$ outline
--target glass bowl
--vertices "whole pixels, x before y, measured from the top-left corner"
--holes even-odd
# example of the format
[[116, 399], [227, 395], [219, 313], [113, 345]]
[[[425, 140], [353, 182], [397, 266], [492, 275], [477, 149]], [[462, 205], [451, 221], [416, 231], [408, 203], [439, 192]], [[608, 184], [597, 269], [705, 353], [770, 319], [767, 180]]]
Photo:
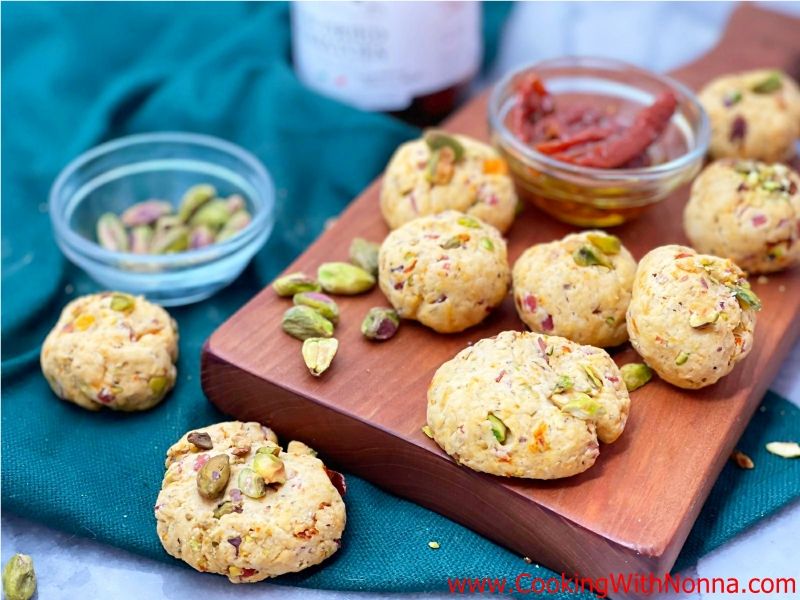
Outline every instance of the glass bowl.
[[[679, 186], [691, 180], [700, 170], [709, 142], [710, 130], [708, 118], [695, 96], [688, 88], [674, 80], [616, 60], [584, 57], [568, 57], [543, 61], [511, 72], [494, 87], [489, 98], [488, 115], [493, 143], [506, 160], [520, 196], [560, 220], [584, 227], [605, 227], [617, 225], [636, 217], [649, 206], [665, 198]], [[516, 102], [514, 86], [518, 77], [535, 71], [558, 103], [560, 98], [580, 102], [598, 96], [618, 102], [630, 109], [649, 105], [659, 93], [670, 89], [677, 99], [678, 105], [667, 129], [654, 146], [662, 161], [647, 167], [607, 169], [585, 167], [559, 161], [534, 149], [517, 138], [507, 126], [509, 112]]]
[[[123, 137], [98, 146], [79, 156], [62, 171], [51, 188], [49, 200], [50, 215], [56, 240], [63, 253], [105, 289], [144, 295], [159, 304], [170, 306], [188, 304], [206, 298], [233, 281], [243, 270], [271, 233], [274, 221], [274, 186], [266, 170], [254, 156], [236, 145], [211, 136], [176, 132], [164, 132]], [[130, 205], [152, 198], [168, 200], [177, 205], [187, 188], [200, 183], [214, 185], [221, 197], [238, 193], [246, 199], [252, 218], [251, 223], [235, 236], [221, 243], [173, 254], [146, 255], [112, 251], [101, 247], [96, 241], [96, 223], [105, 212], [121, 213]]]

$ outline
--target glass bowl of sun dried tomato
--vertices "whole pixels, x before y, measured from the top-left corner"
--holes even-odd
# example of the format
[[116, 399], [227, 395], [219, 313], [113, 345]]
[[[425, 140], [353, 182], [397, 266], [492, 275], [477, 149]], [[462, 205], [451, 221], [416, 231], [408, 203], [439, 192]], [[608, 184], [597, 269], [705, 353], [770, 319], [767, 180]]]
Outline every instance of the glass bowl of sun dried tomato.
[[649, 206], [665, 198], [679, 186], [691, 180], [699, 171], [708, 147], [710, 131], [708, 118], [696, 97], [688, 88], [674, 80], [616, 60], [584, 57], [566, 57], [544, 61], [512, 72], [497, 84], [490, 95], [488, 113], [493, 142], [506, 160], [520, 196], [562, 221], [586, 227], [609, 227], [633, 219]]

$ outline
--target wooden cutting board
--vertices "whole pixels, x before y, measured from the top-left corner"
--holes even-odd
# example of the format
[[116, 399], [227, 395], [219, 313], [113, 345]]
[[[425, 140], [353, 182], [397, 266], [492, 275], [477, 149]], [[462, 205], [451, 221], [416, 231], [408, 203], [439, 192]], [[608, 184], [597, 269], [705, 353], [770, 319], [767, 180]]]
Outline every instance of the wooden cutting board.
[[[514, 480], [485, 475], [458, 466], [420, 431], [426, 416], [426, 389], [435, 370], [468, 344], [506, 329], [523, 329], [510, 298], [482, 324], [459, 335], [441, 336], [415, 323], [404, 322], [397, 336], [387, 343], [369, 343], [358, 330], [369, 307], [387, 304], [378, 289], [365, 296], [340, 299], [341, 323], [335, 332], [342, 345], [331, 369], [318, 379], [308, 374], [300, 355], [300, 343], [280, 331], [279, 320], [290, 303], [266, 288], [218, 329], [204, 345], [202, 379], [205, 393], [222, 411], [238, 419], [260, 421], [274, 428], [282, 439], [302, 439], [339, 467], [458, 521], [494, 541], [555, 570], [601, 577], [613, 573], [665, 573], [671, 568], [719, 472], [800, 331], [800, 268], [752, 284], [765, 305], [758, 319], [754, 349], [748, 358], [717, 385], [692, 393], [657, 380], [632, 394], [631, 416], [624, 434], [614, 445], [603, 446], [596, 465], [580, 476], [549, 482]], [[717, 74], [757, 67], [779, 67], [800, 79], [800, 21], [744, 5], [734, 13], [721, 43], [703, 58], [673, 73], [695, 89]], [[379, 242], [388, 232], [378, 210], [379, 179], [351, 204], [338, 221], [286, 270], [314, 273], [321, 262], [346, 259], [351, 239], [359, 235]], [[686, 242], [681, 225], [681, 213], [688, 194], [684, 188], [636, 221], [613, 230], [638, 259], [656, 245]], [[559, 238], [573, 230], [529, 206], [509, 232], [509, 251], [512, 262], [527, 246]], [[487, 139], [485, 93], [445, 123], [449, 130]], [[613, 356], [619, 365], [637, 358], [628, 345]]]

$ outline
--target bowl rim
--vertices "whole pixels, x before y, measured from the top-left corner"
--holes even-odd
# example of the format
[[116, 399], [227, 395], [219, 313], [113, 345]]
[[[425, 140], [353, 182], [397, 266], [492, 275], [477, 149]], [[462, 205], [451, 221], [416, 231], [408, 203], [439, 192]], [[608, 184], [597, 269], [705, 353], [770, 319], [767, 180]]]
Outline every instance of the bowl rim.
[[[48, 202], [51, 221], [56, 234], [56, 238], [76, 251], [96, 262], [113, 265], [124, 262], [126, 271], [140, 267], [153, 266], [168, 267], [172, 265], [200, 266], [237, 252], [259, 236], [274, 218], [275, 196], [275, 185], [268, 171], [255, 155], [234, 143], [211, 135], [179, 131], [160, 131], [147, 133], [127, 135], [104, 142], [87, 150], [68, 163], [61, 171], [50, 188]], [[236, 235], [220, 243], [176, 253], [159, 255], [139, 254], [109, 250], [73, 231], [59, 209], [59, 199], [66, 182], [76, 171], [89, 162], [103, 155], [107, 155], [131, 146], [165, 142], [185, 144], [210, 148], [229, 154], [252, 169], [260, 184], [259, 190], [263, 193], [263, 207], [253, 214], [251, 222]]]
[[[602, 180], [613, 180], [637, 178], [644, 179], [656, 178], [663, 175], [682, 170], [706, 155], [710, 141], [710, 122], [707, 113], [694, 92], [685, 85], [669, 76], [654, 72], [624, 61], [612, 58], [577, 55], [568, 55], [525, 64], [509, 71], [494, 85], [489, 95], [487, 111], [490, 125], [500, 136], [503, 144], [507, 144], [522, 155], [526, 161], [533, 161], [565, 173]], [[675, 90], [687, 99], [700, 115], [700, 121], [696, 131], [697, 142], [694, 148], [669, 161], [654, 166], [619, 169], [608, 169], [581, 166], [557, 160], [536, 150], [520, 140], [509, 129], [500, 117], [501, 99], [504, 90], [508, 88], [514, 79], [522, 73], [533, 70], [558, 66], [569, 66], [573, 67], [627, 69], [654, 80]], [[631, 87], [639, 87], [634, 83], [630, 83]]]

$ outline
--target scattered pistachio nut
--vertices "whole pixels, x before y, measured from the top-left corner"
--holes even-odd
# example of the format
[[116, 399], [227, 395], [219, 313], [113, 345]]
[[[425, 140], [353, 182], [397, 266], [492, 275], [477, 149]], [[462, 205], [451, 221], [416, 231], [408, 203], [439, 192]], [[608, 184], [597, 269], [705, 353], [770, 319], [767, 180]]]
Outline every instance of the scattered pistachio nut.
[[573, 253], [573, 261], [580, 266], [602, 266], [610, 269], [613, 268], [613, 264], [608, 259], [599, 249], [589, 245], [582, 246]]
[[189, 221], [189, 224], [193, 226], [205, 225], [215, 231], [221, 230], [228, 222], [231, 217], [225, 201], [221, 199], [215, 199], [207, 202], [196, 211]]
[[[251, 468], [243, 468], [239, 474], [237, 484], [242, 493], [248, 497], [257, 499], [262, 497], [266, 494], [267, 488], [265, 480]], [[272, 456], [263, 454], [259, 456]]]
[[371, 242], [362, 238], [354, 238], [351, 243], [349, 250], [349, 254], [350, 262], [376, 277], [378, 274], [378, 260], [380, 245], [374, 242]]
[[104, 213], [98, 221], [96, 234], [99, 244], [104, 248], [112, 251], [125, 252], [129, 249], [128, 238], [125, 228], [120, 219], [114, 213]]
[[278, 295], [282, 297], [294, 296], [299, 293], [313, 291], [317, 292], [321, 290], [320, 284], [314, 279], [301, 272], [296, 272], [280, 277], [273, 282], [272, 286]]
[[217, 235], [216, 242], [218, 243], [224, 241], [233, 237], [248, 226], [252, 219], [250, 214], [245, 210], [239, 210], [233, 214]]
[[318, 280], [324, 291], [335, 294], [346, 295], [353, 295], [366, 292], [374, 287], [376, 280], [374, 276], [360, 267], [344, 262], [328, 262], [319, 266], [317, 274]]
[[159, 218], [167, 215], [172, 212], [172, 206], [169, 202], [158, 200], [149, 200], [134, 204], [128, 208], [121, 214], [120, 219], [123, 225], [131, 228], [155, 223]]
[[338, 323], [339, 319], [339, 309], [337, 304], [334, 300], [324, 293], [311, 291], [313, 292], [301, 292], [293, 296], [293, 301], [295, 305], [299, 305], [308, 306], [318, 312], [334, 324]]
[[329, 338], [333, 336], [334, 326], [329, 320], [313, 309], [307, 306], [293, 306], [284, 313], [282, 323], [282, 327], [285, 332], [294, 337], [301, 340], [318, 337]]
[[786, 442], [775, 441], [766, 444], [765, 449], [772, 454], [785, 458], [800, 458], [800, 445], [796, 442]]
[[395, 310], [383, 307], [374, 307], [369, 310], [362, 323], [361, 328], [362, 334], [368, 339], [378, 341], [384, 341], [389, 339], [395, 335], [399, 327], [400, 321], [398, 314]]
[[21, 554], [17, 553], [12, 556], [3, 568], [2, 577], [2, 584], [5, 600], [30, 600], [36, 591], [36, 577], [32, 559], [29, 555]]
[[212, 500], [218, 498], [224, 493], [230, 477], [230, 464], [229, 457], [225, 454], [220, 454], [209, 459], [200, 469], [197, 474], [196, 480], [198, 492], [202, 497]]
[[733, 450], [735, 451], [731, 454], [731, 458], [736, 465], [742, 469], [750, 470], [754, 468], [754, 463], [750, 457], [744, 453], [738, 450]]
[[652, 379], [653, 372], [645, 363], [629, 363], [620, 368], [623, 380], [628, 391], [631, 392], [642, 387]]
[[207, 432], [193, 431], [188, 434], [187, 441], [196, 447], [203, 450], [209, 450], [213, 449], [213, 443], [210, 436]]
[[305, 363], [311, 374], [315, 376], [319, 376], [329, 368], [335, 356], [338, 349], [339, 343], [336, 338], [324, 338], [314, 337], [305, 339], [302, 346], [302, 355]]
[[757, 83], [751, 88], [754, 93], [761, 94], [770, 94], [782, 88], [782, 80], [779, 73], [772, 73], [764, 79]]
[[285, 463], [277, 456], [268, 452], [257, 452], [252, 465], [253, 470], [266, 484], [284, 484], [286, 479]]
[[169, 229], [161, 235], [156, 234], [153, 241], [150, 249], [152, 254], [171, 254], [186, 251], [189, 247], [189, 229], [184, 226], [178, 226]]
[[136, 254], [147, 254], [150, 250], [150, 246], [154, 236], [154, 232], [152, 228], [145, 225], [135, 227], [130, 231], [129, 242], [130, 251]]
[[586, 236], [590, 242], [604, 253], [608, 255], [614, 255], [619, 253], [621, 248], [621, 242], [619, 238], [613, 235], [602, 233], [591, 233]]
[[496, 440], [502, 444], [506, 441], [508, 429], [504, 422], [494, 414], [490, 412], [487, 417], [487, 419], [490, 423], [492, 433]]
[[195, 213], [204, 205], [216, 197], [217, 195], [216, 189], [211, 185], [207, 184], [198, 184], [188, 189], [181, 200], [177, 215], [181, 223], [188, 223]]

